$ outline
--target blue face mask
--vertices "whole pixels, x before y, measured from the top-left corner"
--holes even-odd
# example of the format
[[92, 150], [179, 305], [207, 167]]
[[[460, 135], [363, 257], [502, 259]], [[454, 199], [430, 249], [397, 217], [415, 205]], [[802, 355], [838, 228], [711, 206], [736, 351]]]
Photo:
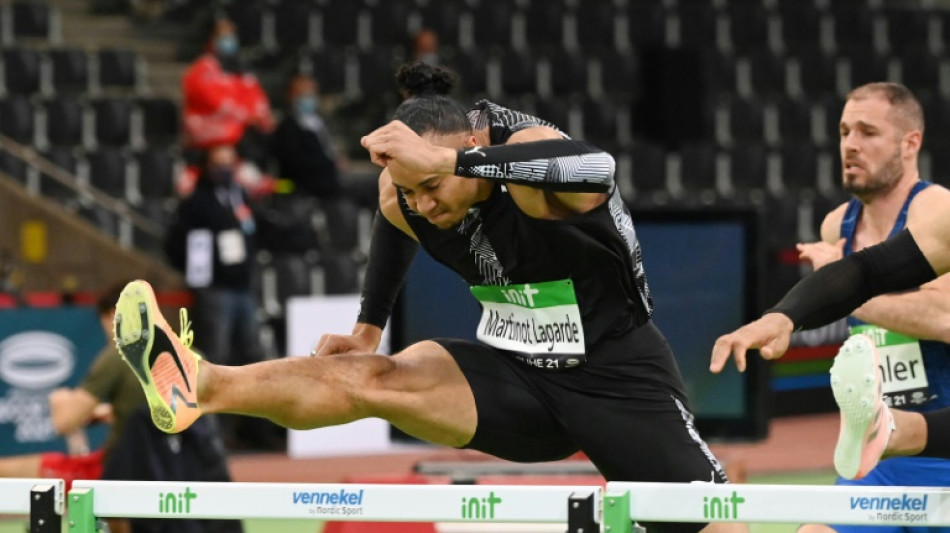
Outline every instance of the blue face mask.
[[237, 54], [239, 47], [239, 43], [235, 34], [227, 34], [218, 37], [215, 42], [214, 47], [217, 54], [226, 57], [233, 56]]
[[299, 116], [304, 116], [316, 114], [319, 103], [317, 96], [307, 96], [300, 96], [294, 100], [294, 107], [295, 113]]

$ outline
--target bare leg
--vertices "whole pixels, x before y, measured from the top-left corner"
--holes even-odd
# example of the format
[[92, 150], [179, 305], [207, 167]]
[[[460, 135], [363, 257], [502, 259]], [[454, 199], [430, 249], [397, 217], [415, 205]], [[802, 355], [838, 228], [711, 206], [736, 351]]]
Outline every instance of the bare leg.
[[924, 418], [920, 413], [891, 409], [894, 420], [895, 429], [890, 436], [883, 456], [915, 455], [922, 451], [927, 444], [928, 432], [928, 427]]
[[383, 418], [414, 437], [438, 444], [460, 446], [468, 443], [474, 435], [477, 419], [474, 397], [464, 376], [449, 353], [438, 343], [424, 340], [391, 357], [373, 354], [354, 354], [311, 357], [293, 357], [237, 367], [218, 366], [202, 360], [199, 369], [198, 403], [204, 413], [234, 413], [264, 417], [288, 428], [305, 429], [341, 424], [368, 417]]

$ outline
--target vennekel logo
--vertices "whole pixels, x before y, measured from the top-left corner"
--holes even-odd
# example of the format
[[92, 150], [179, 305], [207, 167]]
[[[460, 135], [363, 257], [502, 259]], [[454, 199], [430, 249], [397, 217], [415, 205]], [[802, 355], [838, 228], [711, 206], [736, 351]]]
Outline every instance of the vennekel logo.
[[292, 497], [294, 504], [338, 505], [358, 506], [363, 504], [364, 489], [354, 492], [350, 492], [345, 489], [340, 490], [331, 492], [327, 491], [319, 492], [294, 491]]
[[853, 510], [878, 510], [901, 511], [926, 511], [927, 507], [928, 495], [913, 497], [905, 493], [901, 496], [889, 497], [850, 497], [850, 508]]
[[175, 492], [159, 493], [159, 513], [166, 514], [191, 514], [191, 501], [197, 498], [197, 494], [191, 491], [190, 487], [186, 487], [184, 492], [174, 493]]
[[739, 518], [739, 505], [745, 502], [745, 498], [738, 496], [737, 492], [733, 491], [731, 497], [703, 497], [703, 517], [712, 520], [733, 520]]
[[502, 499], [494, 495], [492, 490], [487, 497], [463, 497], [461, 504], [461, 515], [463, 519], [495, 519], [495, 505], [502, 503]]
[[59, 385], [71, 375], [75, 363], [74, 359], [75, 347], [70, 340], [59, 334], [43, 331], [29, 331], [7, 337], [0, 345], [0, 379], [15, 387], [26, 389], [47, 389]]

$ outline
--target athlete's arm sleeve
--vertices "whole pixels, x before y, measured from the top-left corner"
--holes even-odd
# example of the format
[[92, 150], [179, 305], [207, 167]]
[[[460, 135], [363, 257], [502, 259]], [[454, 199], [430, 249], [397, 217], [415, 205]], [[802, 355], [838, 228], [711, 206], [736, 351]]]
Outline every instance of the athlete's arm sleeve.
[[390, 316], [397, 296], [403, 284], [410, 265], [418, 248], [418, 243], [388, 221], [378, 210], [373, 225], [368, 262], [360, 302], [360, 310], [357, 321], [384, 328]]
[[944, 408], [927, 412], [922, 414], [928, 425], [926, 447], [917, 455], [950, 459], [950, 408]]
[[904, 230], [893, 238], [823, 267], [796, 284], [776, 306], [766, 312], [777, 312], [787, 315], [795, 325], [796, 329], [809, 329], [828, 324], [846, 316], [872, 297], [891, 292], [912, 289], [936, 278], [936, 274], [908, 230]]
[[560, 192], [608, 192], [614, 184], [615, 162], [611, 155], [583, 142], [567, 139], [556, 139], [485, 147], [481, 146], [458, 150], [456, 164], [456, 174], [460, 176], [482, 178], [500, 182], [524, 185]]

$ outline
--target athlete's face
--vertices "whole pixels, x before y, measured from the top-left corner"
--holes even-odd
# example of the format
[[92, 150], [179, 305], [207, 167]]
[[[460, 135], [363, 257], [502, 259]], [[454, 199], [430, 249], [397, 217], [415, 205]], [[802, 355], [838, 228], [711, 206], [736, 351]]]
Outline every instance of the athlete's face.
[[872, 95], [858, 99], [850, 99], [845, 104], [839, 126], [843, 177], [843, 187], [849, 192], [859, 197], [868, 198], [891, 190], [904, 174], [903, 159], [903, 150], [905, 131], [896, 118], [897, 113], [886, 99], [880, 96]]
[[[424, 217], [431, 223], [443, 229], [451, 228], [462, 221], [471, 207], [477, 202], [485, 199], [483, 180], [466, 178], [448, 174], [421, 174], [410, 172], [395, 161], [391, 161], [387, 167], [394, 185], [402, 191], [410, 208]], [[435, 145], [457, 149], [475, 145], [475, 140], [469, 132], [449, 135], [424, 134], [423, 138]]]

